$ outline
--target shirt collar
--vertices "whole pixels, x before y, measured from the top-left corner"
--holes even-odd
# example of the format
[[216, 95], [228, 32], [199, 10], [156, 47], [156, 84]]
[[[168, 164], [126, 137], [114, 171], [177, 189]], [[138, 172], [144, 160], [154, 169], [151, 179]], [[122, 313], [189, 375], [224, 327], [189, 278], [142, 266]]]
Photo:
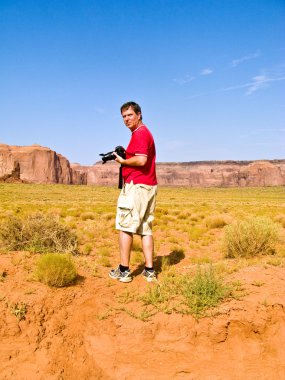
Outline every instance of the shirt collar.
[[143, 126], [144, 126], [144, 124], [140, 124], [133, 132], [132, 130], [132, 134], [136, 132], [137, 130]]

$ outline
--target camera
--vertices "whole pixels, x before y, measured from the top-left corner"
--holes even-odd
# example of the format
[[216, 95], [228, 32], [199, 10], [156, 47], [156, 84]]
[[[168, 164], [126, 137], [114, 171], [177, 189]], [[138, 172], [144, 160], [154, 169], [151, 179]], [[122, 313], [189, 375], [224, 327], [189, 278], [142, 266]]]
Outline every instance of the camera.
[[103, 158], [102, 159], [104, 165], [107, 161], [115, 160], [116, 156], [113, 153], [114, 151], [121, 157], [125, 159], [126, 158], [126, 154], [125, 149], [121, 146], [117, 146], [113, 151], [106, 153], [107, 154], [102, 153], [99, 155]]

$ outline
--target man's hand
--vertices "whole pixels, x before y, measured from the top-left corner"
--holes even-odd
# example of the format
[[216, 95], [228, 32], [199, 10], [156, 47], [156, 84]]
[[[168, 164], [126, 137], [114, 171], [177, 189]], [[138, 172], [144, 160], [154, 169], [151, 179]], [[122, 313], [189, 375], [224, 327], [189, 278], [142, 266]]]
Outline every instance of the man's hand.
[[147, 156], [137, 155], [127, 159], [124, 159], [121, 157], [115, 152], [112, 153], [116, 156], [116, 157], [115, 161], [123, 165], [132, 166], [143, 166], [146, 164], [147, 160]]
[[125, 164], [124, 163], [126, 160], [120, 156], [115, 152], [112, 153], [116, 156], [116, 157], [115, 161], [121, 164]]

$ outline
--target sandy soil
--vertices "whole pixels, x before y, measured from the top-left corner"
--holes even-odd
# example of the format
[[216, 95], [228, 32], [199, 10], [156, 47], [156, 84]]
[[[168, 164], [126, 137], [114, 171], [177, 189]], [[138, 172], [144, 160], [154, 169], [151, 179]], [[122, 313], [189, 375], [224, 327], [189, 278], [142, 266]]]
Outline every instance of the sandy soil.
[[[145, 322], [116, 309], [109, 313], [109, 305], [115, 304], [117, 295], [126, 289], [135, 290], [142, 289], [147, 286], [139, 275], [131, 284], [124, 284], [107, 279], [108, 269], [103, 269], [103, 277], [94, 277], [89, 270], [81, 266], [79, 270], [80, 277], [76, 285], [61, 289], [52, 289], [31, 279], [31, 268], [35, 258], [24, 253], [0, 254], [1, 281], [0, 286], [0, 380], [39, 380], [139, 379], [185, 379], [189, 380], [252, 379], [285, 379], [285, 268], [270, 266], [252, 266], [246, 267], [231, 275], [233, 280], [239, 280], [243, 285], [246, 295], [238, 300], [234, 299], [226, 301], [217, 308], [214, 317], [208, 317], [197, 320], [190, 316], [158, 313]], [[27, 305], [26, 319], [20, 320], [11, 312], [13, 305], [22, 303]]]

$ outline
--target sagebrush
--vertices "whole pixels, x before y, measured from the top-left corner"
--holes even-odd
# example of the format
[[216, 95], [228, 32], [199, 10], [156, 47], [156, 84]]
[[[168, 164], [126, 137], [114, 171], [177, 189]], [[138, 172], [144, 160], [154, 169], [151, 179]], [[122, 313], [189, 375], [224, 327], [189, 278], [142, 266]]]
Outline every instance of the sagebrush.
[[222, 215], [214, 215], [206, 218], [205, 223], [208, 228], [221, 228], [228, 224], [227, 223], [225, 219]]
[[54, 253], [47, 253], [40, 257], [36, 264], [36, 268], [34, 273], [37, 280], [49, 286], [54, 287], [62, 287], [67, 286], [73, 283], [77, 276], [77, 271], [75, 265], [70, 256], [71, 255], [65, 254], [62, 255]]
[[230, 287], [224, 284], [220, 278], [215, 274], [212, 267], [202, 269], [199, 265], [195, 275], [193, 277], [190, 273], [186, 274], [179, 274], [171, 267], [163, 273], [161, 282], [147, 289], [146, 293], [141, 298], [141, 299], [145, 305], [150, 305], [155, 307], [159, 310], [167, 313], [176, 312], [186, 314], [192, 314], [196, 316], [203, 316], [206, 310], [215, 306], [222, 300], [230, 295], [231, 291]]
[[274, 254], [279, 237], [278, 228], [275, 223], [273, 223], [271, 219], [264, 217], [253, 217], [241, 221], [237, 221], [225, 227], [225, 234], [224, 241], [227, 258], [232, 258], [243, 257], [247, 258], [260, 255]]
[[0, 239], [4, 248], [10, 251], [13, 250], [24, 250], [41, 253], [50, 252], [77, 253], [77, 238], [70, 228], [60, 223], [58, 216], [51, 215], [47, 214], [37, 213], [29, 215], [26, 217], [20, 217], [13, 215], [8, 216], [1, 224], [0, 229]]

